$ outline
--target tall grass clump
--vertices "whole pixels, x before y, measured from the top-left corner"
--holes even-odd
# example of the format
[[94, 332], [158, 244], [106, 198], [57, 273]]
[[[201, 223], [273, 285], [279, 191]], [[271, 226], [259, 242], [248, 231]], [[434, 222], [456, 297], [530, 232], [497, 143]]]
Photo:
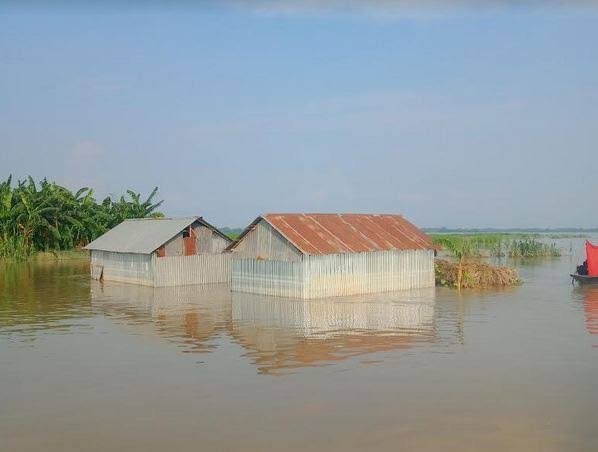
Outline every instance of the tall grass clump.
[[479, 233], [477, 234], [433, 234], [432, 237], [435, 243], [455, 254], [455, 250], [466, 249], [470, 257], [481, 257], [485, 256], [494, 257], [553, 257], [560, 256], [560, 252], [555, 244], [546, 244], [529, 235], [524, 235], [504, 233]]
[[504, 234], [494, 233], [489, 233], [485, 234], [431, 234], [435, 243], [451, 251], [462, 249], [466, 249], [469, 255], [475, 257], [479, 257], [486, 253], [492, 255], [500, 255], [504, 246]]
[[19, 259], [25, 259], [27, 256], [24, 237], [22, 236], [10, 236], [6, 237], [0, 237], [0, 258]]
[[435, 273], [436, 285], [442, 286], [453, 287], [458, 289], [467, 288], [499, 286], [513, 285], [520, 283], [516, 269], [510, 267], [494, 266], [484, 263], [471, 260], [479, 251], [479, 243], [469, 238], [463, 238], [460, 240], [440, 240], [435, 242], [444, 247], [450, 252], [457, 262], [451, 262], [441, 259], [436, 259], [435, 264]]
[[454, 263], [446, 260], [438, 259], [435, 263], [435, 272], [436, 284], [442, 286], [459, 288], [483, 288], [501, 286], [512, 286], [520, 283], [516, 269], [510, 267], [494, 266], [481, 262], [474, 262], [470, 261], [461, 263]]
[[462, 237], [458, 238], [451, 236], [442, 237], [442, 236], [435, 239], [435, 243], [450, 251], [457, 260], [455, 285], [459, 290], [463, 285], [463, 268], [465, 260], [479, 253], [479, 244], [474, 240], [468, 237]]
[[500, 234], [437, 234], [432, 236], [435, 244], [449, 252], [456, 262], [451, 262], [440, 259], [436, 260], [436, 284], [441, 285], [460, 288], [485, 287], [517, 284], [519, 280], [515, 269], [510, 267], [497, 267], [471, 259], [484, 256], [499, 257], [506, 256], [516, 258], [545, 257], [560, 256], [560, 252], [554, 243], [550, 245], [539, 241], [535, 237], [518, 235]]
[[536, 257], [557, 257], [561, 255], [560, 251], [555, 244], [547, 244], [536, 240], [532, 238], [526, 238], [528, 239], [514, 240], [509, 243], [508, 254], [509, 257], [519, 258]]
[[0, 258], [23, 258], [40, 251], [65, 250], [83, 246], [126, 219], [162, 216], [157, 210], [163, 201], [154, 203], [153, 199], [157, 193], [156, 187], [144, 201], [140, 194], [130, 190], [118, 198], [106, 197], [101, 202], [95, 201], [93, 189], [85, 187], [75, 192], [45, 179], [37, 183], [30, 177], [26, 180], [13, 183], [11, 175], [7, 180], [0, 182]]

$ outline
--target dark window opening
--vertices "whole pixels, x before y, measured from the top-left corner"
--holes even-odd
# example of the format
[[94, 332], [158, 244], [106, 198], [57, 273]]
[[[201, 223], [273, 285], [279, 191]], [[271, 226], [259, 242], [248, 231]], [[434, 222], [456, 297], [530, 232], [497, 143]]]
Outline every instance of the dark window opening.
[[183, 238], [187, 238], [190, 237], [190, 232], [188, 228], [183, 231]]

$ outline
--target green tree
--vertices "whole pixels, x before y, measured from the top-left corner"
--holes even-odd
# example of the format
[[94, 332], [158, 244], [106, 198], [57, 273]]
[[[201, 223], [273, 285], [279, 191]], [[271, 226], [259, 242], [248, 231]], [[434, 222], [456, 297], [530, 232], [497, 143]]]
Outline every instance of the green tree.
[[163, 201], [153, 202], [158, 190], [157, 186], [143, 202], [140, 194], [131, 190], [116, 200], [106, 197], [100, 204], [95, 200], [93, 188], [83, 187], [74, 193], [62, 186], [44, 179], [37, 184], [31, 177], [14, 185], [11, 175], [4, 182], [0, 182], [0, 257], [24, 256], [40, 250], [57, 250], [83, 246], [126, 219], [163, 216], [158, 210]]

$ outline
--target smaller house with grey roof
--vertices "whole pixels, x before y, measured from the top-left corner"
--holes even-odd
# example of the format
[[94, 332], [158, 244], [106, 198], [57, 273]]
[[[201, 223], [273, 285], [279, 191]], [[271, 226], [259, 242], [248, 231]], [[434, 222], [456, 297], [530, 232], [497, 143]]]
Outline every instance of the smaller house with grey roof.
[[230, 279], [230, 255], [222, 252], [233, 242], [226, 235], [200, 217], [180, 218], [129, 219], [124, 221], [87, 245], [85, 249], [90, 250], [91, 258], [91, 275], [95, 280], [116, 281], [156, 287], [217, 283], [228, 283]]
[[433, 287], [435, 282], [434, 267], [434, 246], [430, 237], [400, 215], [375, 214], [306, 214], [285, 213], [261, 215], [254, 220], [228, 249], [233, 256], [231, 287], [233, 291], [304, 299], [341, 296]]

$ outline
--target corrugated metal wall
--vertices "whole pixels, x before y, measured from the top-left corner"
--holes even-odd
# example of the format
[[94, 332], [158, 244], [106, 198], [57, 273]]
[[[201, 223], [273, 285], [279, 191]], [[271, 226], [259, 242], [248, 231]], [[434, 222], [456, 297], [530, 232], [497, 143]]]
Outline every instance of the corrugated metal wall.
[[390, 251], [344, 254], [316, 255], [304, 255], [305, 274], [304, 298], [317, 298], [331, 296], [341, 296], [366, 293], [372, 293], [432, 287], [435, 283], [434, 276], [434, 257], [433, 250], [390, 250]]
[[197, 284], [228, 283], [230, 281], [231, 269], [231, 254], [201, 254], [192, 256], [178, 256], [159, 258], [155, 258], [155, 286], [160, 287]]
[[201, 254], [205, 253], [209, 254], [214, 253], [221, 253], [230, 243], [211, 229], [197, 223], [194, 227], [194, 231], [196, 235], [196, 245], [197, 253]]
[[196, 237], [196, 250], [197, 254], [213, 253], [213, 242], [212, 238], [213, 232], [212, 230], [202, 225], [195, 225], [194, 230]]
[[232, 252], [237, 256], [244, 258], [258, 258], [285, 261], [300, 261], [302, 258], [302, 254], [264, 220], [261, 220], [243, 239]]
[[233, 263], [231, 287], [233, 291], [284, 297], [301, 298], [307, 299], [393, 291], [422, 288], [434, 286], [434, 259], [433, 250], [393, 250], [389, 251], [345, 254], [319, 255], [304, 255], [302, 262], [289, 262], [273, 260], [243, 259], [235, 259]]
[[231, 243], [216, 233], [212, 231], [212, 252], [215, 253], [220, 253], [224, 251], [228, 246]]
[[170, 240], [164, 245], [165, 251], [165, 256], [169, 257], [174, 256], [182, 256], [184, 253], [183, 236], [182, 231]]
[[[196, 254], [210, 254], [221, 253], [230, 244], [225, 239], [209, 228], [199, 224], [195, 224], [193, 227], [196, 237]], [[183, 234], [182, 231], [165, 244], [165, 256], [167, 257], [184, 255]]]
[[97, 279], [103, 271], [103, 279], [151, 286], [154, 284], [154, 267], [152, 255], [128, 253], [118, 253], [105, 251], [91, 250], [91, 276]]
[[255, 293], [273, 296], [303, 298], [303, 262], [291, 262], [271, 260], [245, 259], [234, 259], [232, 267], [231, 288], [233, 291], [249, 293]]

